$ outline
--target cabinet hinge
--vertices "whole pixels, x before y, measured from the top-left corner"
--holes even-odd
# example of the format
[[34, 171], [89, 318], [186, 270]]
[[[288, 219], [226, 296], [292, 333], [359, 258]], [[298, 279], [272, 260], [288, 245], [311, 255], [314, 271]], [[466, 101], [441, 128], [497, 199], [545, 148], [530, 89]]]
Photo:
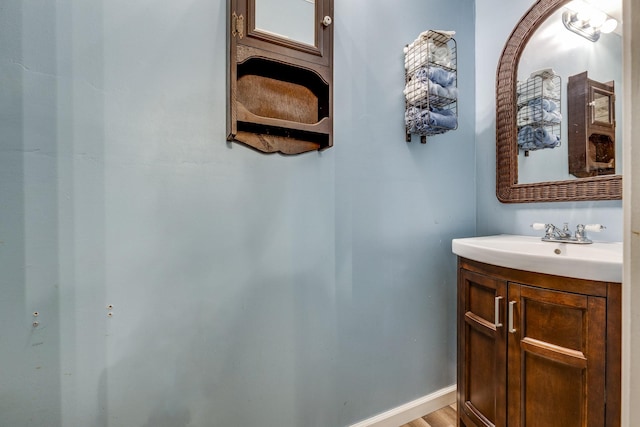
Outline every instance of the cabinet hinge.
[[232, 15], [231, 26], [231, 33], [233, 37], [238, 36], [241, 40], [244, 36], [244, 19], [243, 15], [237, 15], [235, 10]]

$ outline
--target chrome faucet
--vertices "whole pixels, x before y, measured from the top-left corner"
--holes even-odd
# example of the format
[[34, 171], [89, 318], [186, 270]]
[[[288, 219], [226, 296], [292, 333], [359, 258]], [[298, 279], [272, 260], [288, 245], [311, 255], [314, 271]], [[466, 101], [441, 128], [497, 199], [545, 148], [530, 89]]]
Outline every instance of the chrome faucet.
[[561, 229], [552, 224], [535, 223], [530, 226], [536, 230], [545, 230], [545, 234], [541, 239], [542, 241], [551, 242], [567, 243], [588, 244], [593, 242], [588, 238], [587, 239], [586, 231], [600, 232], [602, 230], [606, 228], [599, 224], [594, 224], [588, 225], [578, 224], [574, 236], [571, 232], [567, 223], [565, 223]]

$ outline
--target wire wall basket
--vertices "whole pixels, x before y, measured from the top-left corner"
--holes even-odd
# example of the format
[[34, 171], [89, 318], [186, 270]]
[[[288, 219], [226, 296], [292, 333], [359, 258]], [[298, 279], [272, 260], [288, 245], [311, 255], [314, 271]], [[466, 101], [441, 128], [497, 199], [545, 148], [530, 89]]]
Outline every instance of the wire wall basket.
[[406, 141], [410, 142], [413, 134], [420, 135], [422, 143], [426, 143], [426, 137], [457, 129], [458, 123], [457, 100], [458, 96], [457, 77], [457, 47], [453, 31], [441, 31], [429, 30], [422, 33], [410, 44], [404, 48], [405, 58], [405, 89], [404, 87]]

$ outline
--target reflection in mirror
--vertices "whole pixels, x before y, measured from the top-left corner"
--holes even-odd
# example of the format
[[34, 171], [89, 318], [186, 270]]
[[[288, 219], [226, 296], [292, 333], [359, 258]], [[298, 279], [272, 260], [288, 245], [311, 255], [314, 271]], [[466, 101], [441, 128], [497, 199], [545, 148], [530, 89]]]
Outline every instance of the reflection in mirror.
[[615, 116], [615, 85], [613, 81], [605, 82], [598, 82], [588, 77], [588, 72], [584, 72], [568, 78], [568, 122], [569, 172], [578, 178], [615, 174], [616, 167], [615, 154], [616, 129]]
[[[517, 108], [516, 101], [517, 97], [516, 92], [520, 62], [527, 43], [549, 17], [568, 4], [570, 0], [537, 0], [518, 22], [506, 42], [500, 58], [497, 70], [496, 101], [496, 196], [503, 203], [555, 202], [605, 200], [618, 200], [622, 198], [622, 177], [619, 173], [599, 176], [591, 176], [577, 179], [571, 178], [524, 183], [519, 178], [518, 147], [516, 116]], [[600, 63], [611, 63], [605, 54], [597, 56]], [[614, 1], [598, 0], [590, 0], [601, 5], [614, 4]], [[564, 55], [574, 57], [573, 53], [567, 48]], [[551, 48], [545, 47], [541, 52], [548, 55]], [[543, 66], [535, 66], [535, 70], [548, 67], [547, 63]], [[548, 167], [545, 163], [536, 169]], [[579, 72], [589, 71], [583, 69]], [[566, 156], [563, 163], [567, 161]]]
[[[569, 130], [567, 84], [569, 77], [588, 71], [589, 78], [604, 82], [614, 81], [617, 94], [622, 94], [622, 39], [619, 24], [616, 32], [600, 34], [598, 41], [593, 42], [575, 33], [568, 31], [562, 21], [562, 14], [571, 8], [575, 8], [575, 2], [571, 2], [552, 13], [536, 30], [526, 45], [518, 65], [518, 82], [522, 83], [531, 80], [533, 74], [541, 70], [551, 69], [559, 77], [558, 99], [560, 103], [556, 111], [562, 119], [558, 127], [547, 127], [550, 133], [558, 129], [559, 144], [552, 147], [533, 151], [518, 150], [518, 173], [517, 180], [518, 184], [577, 179], [569, 172], [568, 155], [568, 134]], [[621, 114], [617, 114], [615, 137], [615, 174], [621, 174], [622, 132]], [[615, 13], [621, 9], [621, 0], [600, 3], [608, 8], [607, 13]], [[620, 112], [622, 107], [622, 96], [618, 95], [615, 100], [614, 111]], [[540, 111], [546, 115], [547, 111]]]
[[599, 91], [594, 91], [593, 109], [594, 115], [593, 121], [606, 124], [610, 123], [612, 119], [612, 110], [610, 107], [609, 98], [608, 94], [597, 92]]
[[270, 33], [279, 37], [310, 45], [315, 45], [315, 31], [317, 26], [315, 24], [315, 0], [255, 0], [255, 28], [260, 31]]

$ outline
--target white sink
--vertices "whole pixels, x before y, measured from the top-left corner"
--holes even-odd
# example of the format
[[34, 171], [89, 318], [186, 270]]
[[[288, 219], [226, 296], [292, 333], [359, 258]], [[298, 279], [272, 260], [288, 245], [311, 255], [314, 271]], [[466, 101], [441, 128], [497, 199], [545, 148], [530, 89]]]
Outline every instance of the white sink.
[[511, 235], [497, 235], [493, 236], [452, 239], [452, 250], [456, 255], [473, 260], [504, 267], [534, 272], [599, 281], [622, 282], [622, 250], [623, 246], [621, 242], [595, 242], [591, 244], [576, 244], [543, 242], [539, 237]]

